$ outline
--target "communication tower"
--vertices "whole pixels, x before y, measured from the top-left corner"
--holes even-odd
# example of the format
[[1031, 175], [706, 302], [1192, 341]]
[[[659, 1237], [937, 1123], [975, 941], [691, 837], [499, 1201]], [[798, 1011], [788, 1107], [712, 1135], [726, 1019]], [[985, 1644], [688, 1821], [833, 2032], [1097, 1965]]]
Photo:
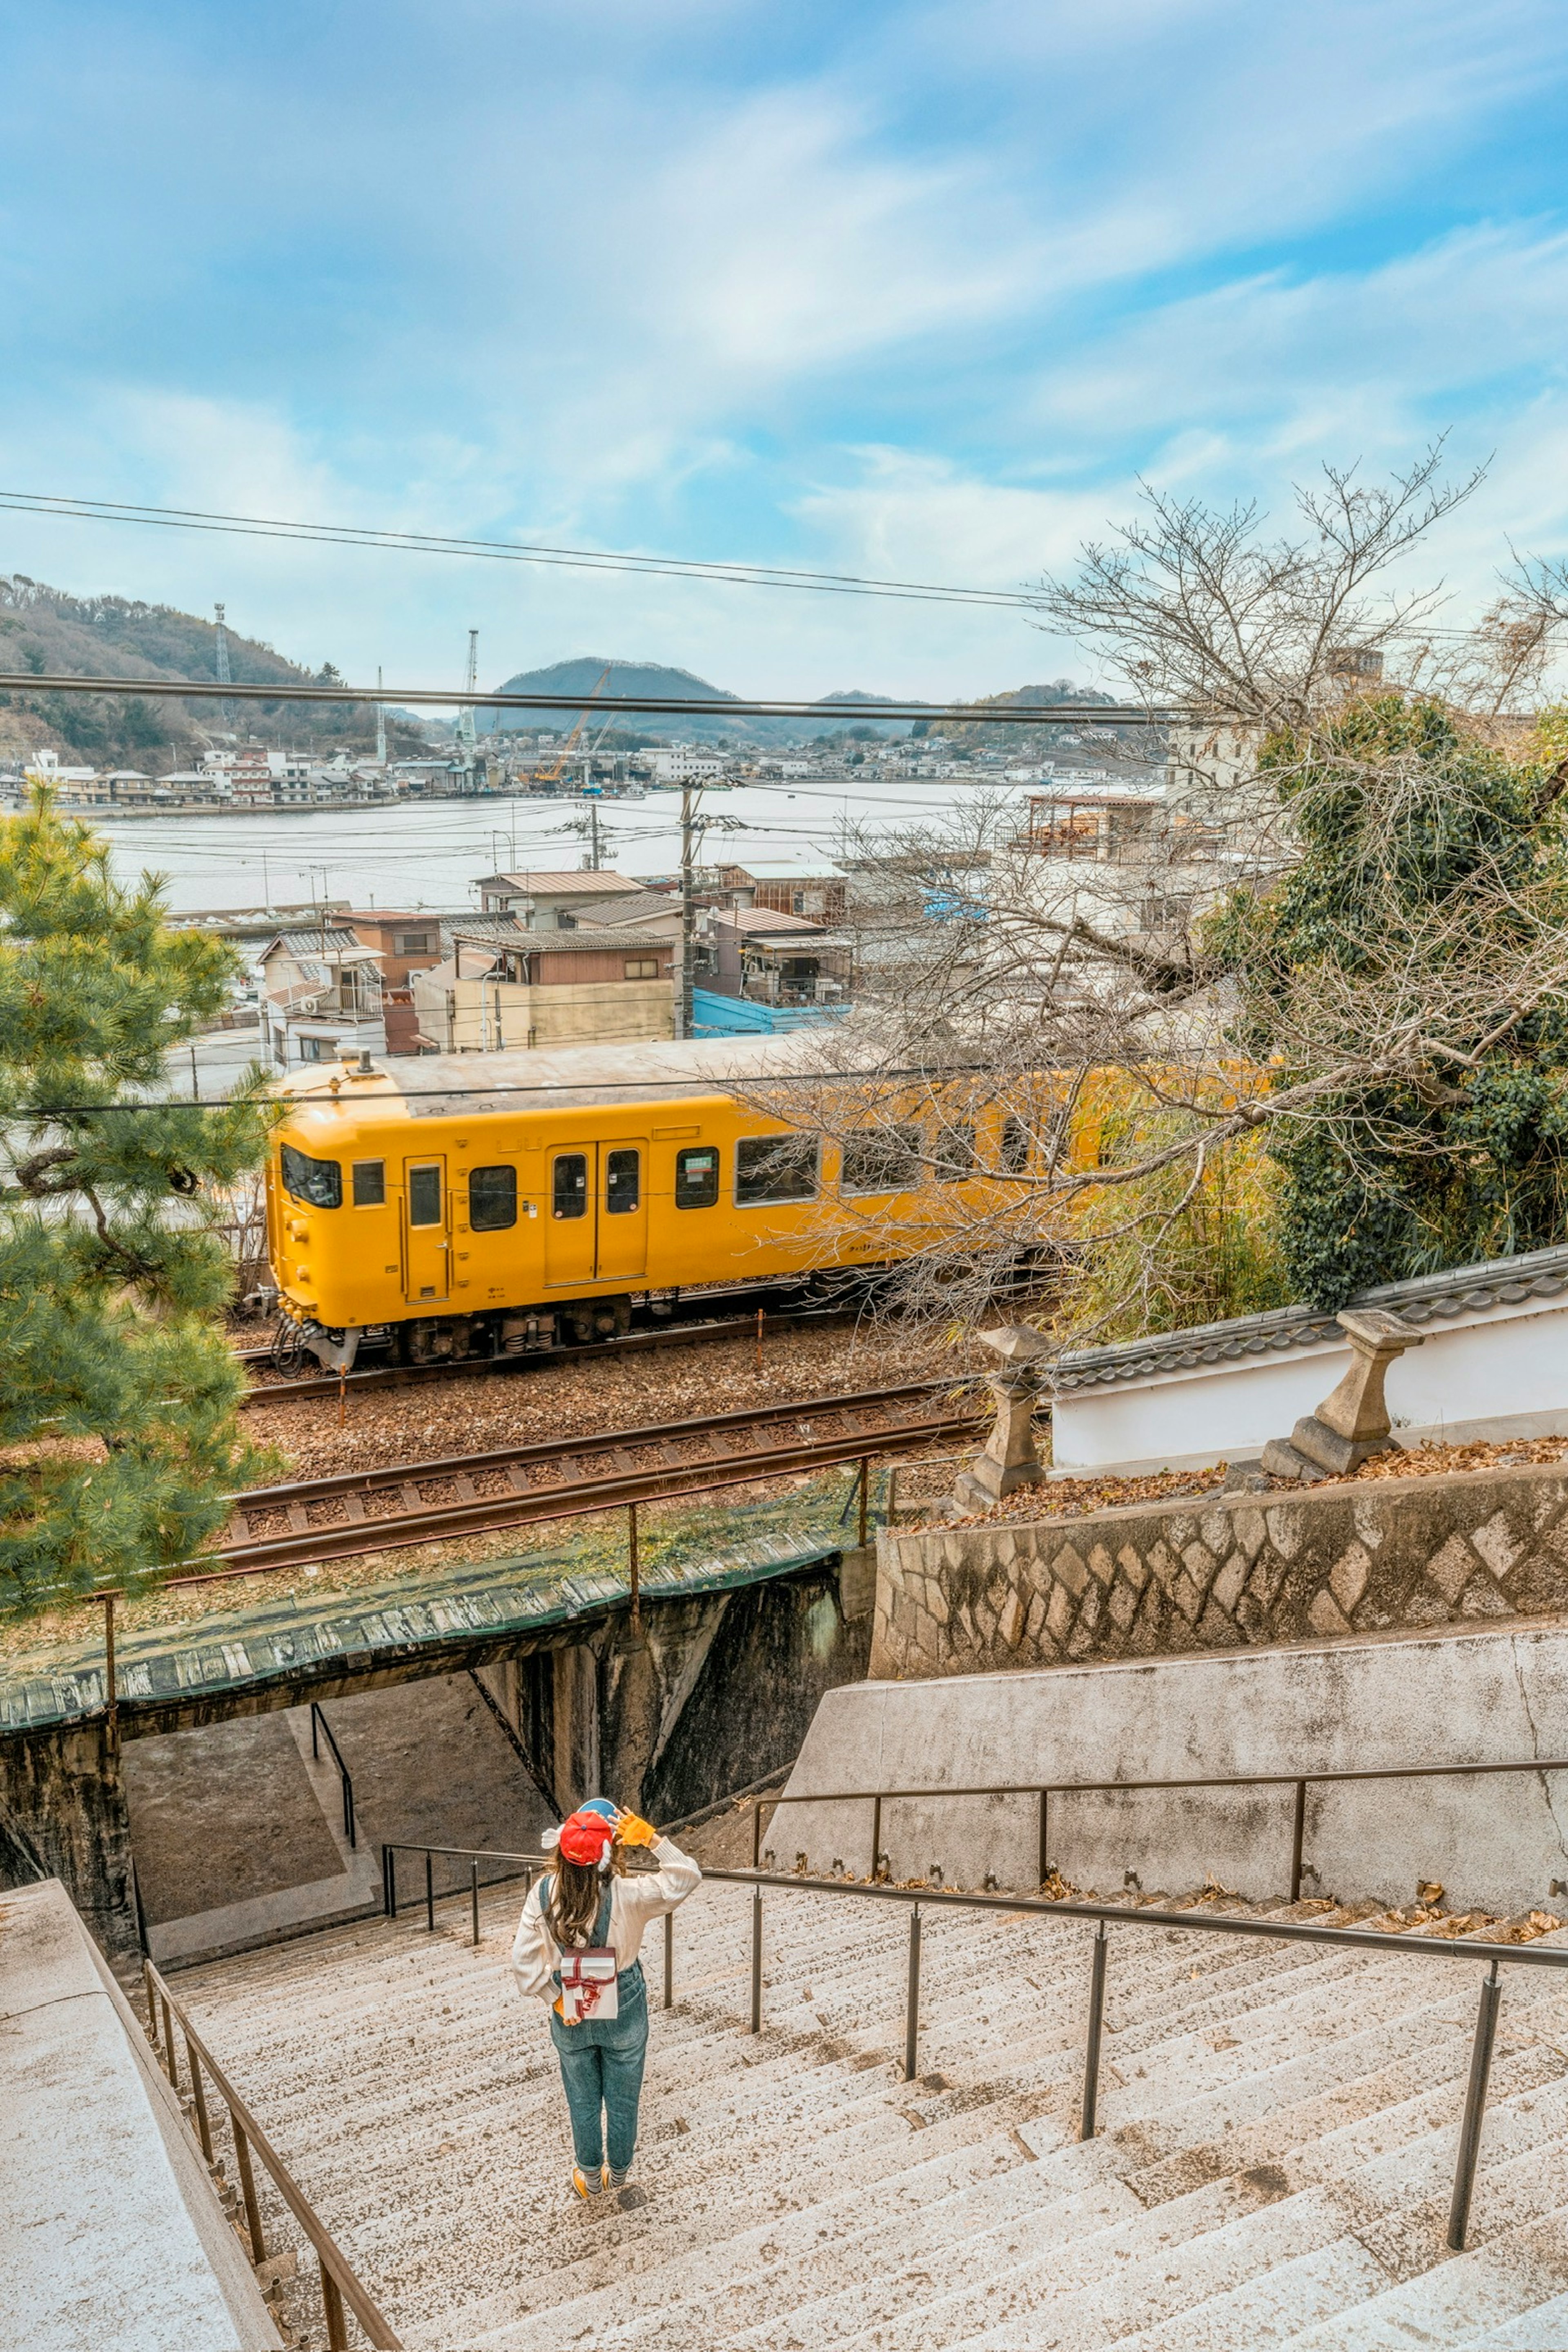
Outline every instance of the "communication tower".
[[[471, 701], [461, 706], [458, 722], [458, 734], [462, 751], [466, 782], [472, 779], [478, 764], [477, 754], [475, 712]], [[478, 628], [469, 628], [466, 684], [467, 692], [471, 696], [477, 689], [477, 663]]]
[[[375, 756], [378, 764], [384, 768], [387, 761], [387, 743], [384, 705], [378, 699], [376, 706], [376, 739]], [[378, 665], [377, 677], [378, 698], [383, 681], [383, 668]]]
[[[215, 606], [216, 646], [216, 675], [218, 683], [226, 686], [232, 683], [226, 619], [225, 604], [217, 603]], [[235, 706], [226, 699], [219, 705], [225, 728], [232, 731], [236, 724]]]

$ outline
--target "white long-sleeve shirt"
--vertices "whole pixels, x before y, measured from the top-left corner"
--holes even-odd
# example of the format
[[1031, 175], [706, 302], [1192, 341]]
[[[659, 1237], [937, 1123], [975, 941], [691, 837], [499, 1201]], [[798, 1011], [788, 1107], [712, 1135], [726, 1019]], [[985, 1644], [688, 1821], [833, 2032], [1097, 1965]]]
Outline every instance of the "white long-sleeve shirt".
[[[608, 1943], [616, 1957], [617, 1971], [627, 1969], [637, 1956], [645, 1927], [654, 1919], [676, 1908], [701, 1883], [700, 1866], [666, 1837], [659, 1837], [651, 1850], [659, 1865], [658, 1872], [612, 1877]], [[521, 1993], [552, 2003], [557, 1994], [552, 1977], [560, 1965], [560, 1952], [542, 1908], [545, 1886], [553, 1881], [549, 1872], [534, 1881], [523, 1907], [510, 1961]]]

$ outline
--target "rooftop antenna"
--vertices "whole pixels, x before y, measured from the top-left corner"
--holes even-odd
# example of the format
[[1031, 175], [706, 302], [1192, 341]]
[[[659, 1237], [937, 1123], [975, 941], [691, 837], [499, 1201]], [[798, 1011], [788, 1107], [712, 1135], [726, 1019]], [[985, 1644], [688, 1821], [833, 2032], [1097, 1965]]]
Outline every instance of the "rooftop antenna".
[[[226, 686], [232, 682], [226, 620], [226, 605], [218, 602], [215, 606], [216, 650], [216, 672], [217, 682]], [[232, 732], [236, 725], [235, 705], [226, 699], [220, 704], [225, 727]]]
[[[461, 707], [458, 721], [458, 734], [462, 748], [465, 771], [470, 775], [477, 766], [477, 752], [475, 714], [473, 704], [470, 700]], [[477, 651], [479, 630], [471, 627], [468, 633], [468, 648], [466, 684], [467, 693], [471, 697], [477, 689]]]
[[[384, 706], [378, 699], [376, 707], [376, 743], [375, 755], [378, 764], [384, 768], [387, 761], [387, 744]], [[382, 667], [378, 665], [377, 677], [378, 697], [382, 687], [383, 677]]]

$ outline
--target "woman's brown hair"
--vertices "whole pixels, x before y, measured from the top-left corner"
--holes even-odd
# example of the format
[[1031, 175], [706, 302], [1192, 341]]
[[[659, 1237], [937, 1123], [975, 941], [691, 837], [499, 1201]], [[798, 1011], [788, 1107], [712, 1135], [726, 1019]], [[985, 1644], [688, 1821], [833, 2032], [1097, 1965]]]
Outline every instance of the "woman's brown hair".
[[[605, 1883], [596, 1864], [578, 1864], [558, 1856], [552, 1884], [545, 1906], [546, 1922], [558, 1948], [582, 1948], [590, 1944]], [[610, 1847], [610, 1876], [624, 1875], [626, 1863], [625, 1851], [618, 1844]]]

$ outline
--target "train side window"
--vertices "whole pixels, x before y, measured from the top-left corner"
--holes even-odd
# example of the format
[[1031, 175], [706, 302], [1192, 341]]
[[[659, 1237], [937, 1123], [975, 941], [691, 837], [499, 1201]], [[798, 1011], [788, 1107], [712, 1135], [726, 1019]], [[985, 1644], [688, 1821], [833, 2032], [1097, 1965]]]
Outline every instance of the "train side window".
[[920, 1130], [909, 1126], [897, 1126], [849, 1137], [843, 1145], [841, 1191], [847, 1193], [885, 1194], [908, 1190], [919, 1180]]
[[815, 1199], [818, 1189], [818, 1159], [816, 1139], [795, 1133], [745, 1139], [737, 1143], [735, 1196], [738, 1205]]
[[335, 1160], [317, 1159], [285, 1144], [281, 1150], [281, 1177], [285, 1190], [300, 1203], [323, 1208], [335, 1208], [342, 1203], [342, 1164]]
[[438, 1225], [442, 1221], [442, 1183], [440, 1168], [433, 1164], [411, 1168], [408, 1171], [408, 1222], [411, 1226]]
[[1030, 1157], [1030, 1138], [1025, 1123], [1012, 1115], [1003, 1120], [1000, 1150], [1000, 1172], [1005, 1175], [1021, 1175], [1027, 1172]]
[[705, 1146], [679, 1150], [676, 1156], [675, 1204], [678, 1209], [703, 1208], [717, 1204], [720, 1189], [720, 1153], [717, 1147]]
[[469, 1223], [474, 1232], [498, 1231], [513, 1227], [517, 1221], [517, 1172], [514, 1167], [503, 1164], [471, 1169], [469, 1176]]
[[589, 1207], [587, 1189], [587, 1159], [585, 1153], [559, 1153], [553, 1160], [552, 1192], [553, 1218], [574, 1219], [585, 1216]]
[[964, 1181], [975, 1171], [976, 1163], [974, 1127], [967, 1124], [949, 1124], [944, 1122], [939, 1128], [934, 1138], [932, 1156], [936, 1176], [942, 1183]]
[[641, 1154], [637, 1149], [617, 1148], [606, 1153], [605, 1213], [610, 1215], [631, 1213], [640, 1206], [640, 1183]]
[[380, 1160], [352, 1163], [352, 1194], [353, 1206], [382, 1205], [385, 1199], [384, 1162]]

